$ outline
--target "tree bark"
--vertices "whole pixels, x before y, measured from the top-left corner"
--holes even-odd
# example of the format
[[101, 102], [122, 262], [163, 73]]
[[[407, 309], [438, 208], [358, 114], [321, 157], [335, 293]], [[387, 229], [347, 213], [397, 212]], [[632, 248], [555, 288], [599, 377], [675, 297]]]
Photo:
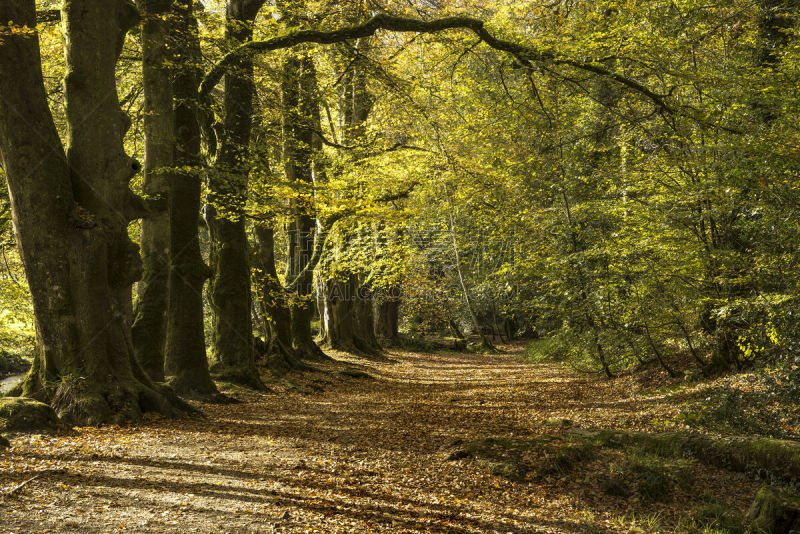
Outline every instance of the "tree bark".
[[[142, 48], [142, 78], [144, 98], [143, 113], [144, 117], [145, 153], [143, 190], [146, 196], [161, 199], [167, 197], [167, 171], [173, 163], [174, 135], [173, 94], [170, 76], [169, 23], [164, 17], [170, 10], [172, 0], [137, 0], [144, 19], [141, 32]], [[152, 380], [164, 381], [164, 355], [167, 311], [170, 234], [169, 236], [169, 213], [165, 210], [143, 220], [141, 224], [141, 248], [143, 275], [138, 285], [138, 295], [134, 305], [132, 333], [135, 356]]]
[[175, 167], [168, 176], [170, 241], [169, 298], [166, 338], [166, 366], [168, 373], [172, 375], [171, 384], [181, 394], [204, 397], [217, 395], [218, 391], [210, 376], [205, 344], [202, 286], [212, 273], [202, 260], [198, 231], [202, 184], [201, 133], [199, 119], [197, 85], [201, 72], [199, 68], [200, 52], [197, 22], [193, 13], [193, 0], [175, 0], [175, 34], [174, 44], [177, 56], [189, 60], [176, 74], [174, 81], [175, 113]]
[[298, 367], [298, 358], [292, 346], [291, 325], [291, 316], [284, 289], [278, 278], [274, 255], [274, 233], [272, 228], [265, 224], [255, 224], [255, 233], [258, 246], [256, 255], [259, 273], [256, 281], [259, 307], [262, 315], [268, 322], [264, 329], [271, 333], [271, 340], [275, 355], [268, 364], [276, 372], [284, 372]]
[[399, 343], [399, 320], [400, 300], [396, 290], [399, 288], [391, 288], [383, 298], [378, 302], [378, 311], [376, 321], [376, 333], [378, 337], [384, 344], [395, 345]]
[[[207, 218], [211, 232], [214, 273], [211, 285], [211, 298], [214, 314], [212, 369], [214, 374], [226, 380], [259, 389], [264, 388], [255, 365], [253, 345], [249, 254], [244, 213], [247, 193], [249, 150], [255, 89], [253, 78], [253, 63], [251, 57], [240, 57], [235, 66], [226, 74], [223, 107], [223, 135], [210, 181], [210, 194]], [[226, 40], [235, 45], [250, 41], [253, 34], [252, 24], [264, 0], [230, 0], [226, 13]]]
[[[132, 284], [142, 273], [137, 248], [127, 237], [127, 223], [136, 216], [138, 202], [127, 185], [140, 166], [123, 151], [123, 137], [131, 121], [120, 109], [116, 91], [115, 68], [126, 32], [139, 19], [135, 7], [127, 1], [66, 0], [62, 9], [66, 50], [67, 72], [65, 86], [69, 147], [65, 154], [48, 107], [41, 69], [38, 36], [23, 32], [4, 36], [0, 54], [0, 151], [11, 197], [15, 229], [33, 299], [38, 345], [31, 372], [14, 392], [51, 403], [61, 417], [75, 424], [93, 424], [137, 419], [148, 409], [175, 416], [186, 408], [168, 389], [154, 384], [140, 367], [134, 356], [126, 310]], [[9, 0], [0, 4], [0, 24], [36, 27], [35, 1]]]
[[290, 301], [292, 347], [301, 359], [318, 359], [327, 357], [314, 341], [311, 326], [314, 311], [313, 290], [313, 270], [306, 269], [311, 259], [314, 248], [315, 226], [313, 203], [313, 170], [314, 118], [318, 113], [318, 102], [315, 67], [312, 58], [307, 55], [302, 57], [292, 54], [284, 61], [282, 87], [283, 138], [283, 161], [286, 180], [297, 185], [305, 194], [291, 200], [292, 221], [289, 236], [289, 262], [286, 277], [291, 283], [297, 279]]

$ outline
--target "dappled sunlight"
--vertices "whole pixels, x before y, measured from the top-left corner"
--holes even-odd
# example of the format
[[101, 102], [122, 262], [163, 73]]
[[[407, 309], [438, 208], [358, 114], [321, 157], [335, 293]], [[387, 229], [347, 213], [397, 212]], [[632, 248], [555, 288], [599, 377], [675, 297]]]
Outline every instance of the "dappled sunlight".
[[[579, 532], [614, 531], [613, 520], [624, 514], [624, 502], [598, 498], [581, 473], [527, 484], [494, 475], [481, 463], [444, 461], [452, 444], [488, 436], [509, 436], [522, 440], [561, 430], [553, 427], [552, 419], [568, 419], [572, 428], [613, 426], [648, 407], [628, 398], [615, 398], [615, 388], [554, 366], [530, 366], [518, 362], [518, 349], [502, 355], [393, 353], [391, 363], [354, 361], [374, 379], [335, 379], [343, 360], [322, 364], [323, 372], [297, 378], [297, 383], [312, 382], [323, 390], [311, 395], [273, 387], [273, 393], [257, 393], [237, 388], [227, 392], [243, 402], [234, 405], [198, 404], [206, 416], [201, 419], [156, 419], [135, 427], [78, 428], [73, 435], [17, 437], [13, 448], [0, 455], [0, 486], [12, 487], [38, 474], [23, 495], [0, 503], [0, 519], [22, 531], [70, 531], [88, 522], [112, 525], [114, 531], [196, 531], [301, 532], [310, 526], [320, 532], [444, 532], [467, 533]], [[752, 488], [739, 481], [741, 503], [752, 497]], [[724, 476], [712, 470], [706, 474], [710, 485], [721, 484]], [[588, 471], [603, 469], [602, 465], [588, 464]]]

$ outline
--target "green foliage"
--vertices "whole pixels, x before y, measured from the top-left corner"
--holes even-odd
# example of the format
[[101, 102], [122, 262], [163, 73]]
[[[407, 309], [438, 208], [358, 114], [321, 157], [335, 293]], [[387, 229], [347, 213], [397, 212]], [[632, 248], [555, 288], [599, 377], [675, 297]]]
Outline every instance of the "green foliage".
[[33, 316], [30, 294], [28, 290], [22, 265], [16, 248], [11, 221], [10, 205], [2, 172], [0, 172], [0, 375], [24, 368], [24, 362], [32, 357], [34, 339]]
[[[765, 45], [758, 37], [762, 14], [751, 5], [735, 3], [701, 7], [694, 2], [605, 2], [575, 6], [554, 18], [543, 5], [534, 2], [488, 10], [497, 28], [568, 57], [579, 54], [666, 95], [670, 112], [660, 114], [651, 99], [579, 70], [559, 67], [529, 71], [491, 51], [475, 49], [463, 54], [432, 40], [410, 47], [404, 66], [415, 103], [437, 102], [417, 115], [416, 134], [421, 136], [429, 124], [444, 161], [437, 180], [409, 200], [419, 226], [440, 233], [418, 253], [426, 257], [427, 280], [450, 289], [448, 311], [468, 323], [443, 229], [452, 221], [457, 233], [461, 265], [481, 324], [490, 329], [497, 314], [524, 318], [551, 341], [529, 351], [531, 359], [561, 358], [580, 368], [613, 373], [638, 362], [656, 360], [673, 375], [675, 355], [698, 366], [740, 367], [797, 354], [798, 272], [798, 158], [792, 147], [797, 134], [790, 120], [800, 107], [792, 86], [800, 56], [792, 38], [778, 54], [782, 61], [766, 69], [753, 59]], [[530, 9], [542, 17], [531, 25]], [[764, 107], [781, 111], [765, 115]]]
[[767, 367], [763, 366], [749, 373], [724, 377], [701, 389], [700, 395], [685, 402], [676, 419], [678, 424], [730, 434], [758, 435], [779, 438], [797, 439], [800, 434], [800, 410], [796, 402], [800, 389], [800, 368], [793, 362]]
[[557, 335], [538, 339], [527, 344], [525, 351], [525, 360], [532, 363], [553, 362], [561, 362], [568, 358], [568, 352], [571, 345], [563, 342], [565, 341]]

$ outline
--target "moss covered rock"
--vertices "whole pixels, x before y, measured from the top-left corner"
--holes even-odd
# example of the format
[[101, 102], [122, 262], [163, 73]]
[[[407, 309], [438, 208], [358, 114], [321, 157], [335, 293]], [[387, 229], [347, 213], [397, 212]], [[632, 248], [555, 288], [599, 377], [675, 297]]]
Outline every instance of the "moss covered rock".
[[755, 533], [764, 534], [792, 534], [800, 531], [800, 498], [778, 489], [770, 486], [765, 486], [758, 493], [748, 513], [748, 518], [750, 522], [750, 530]]
[[7, 397], [0, 399], [0, 430], [7, 431], [45, 431], [52, 432], [65, 430], [69, 427], [61, 421], [52, 408], [48, 405], [26, 397]]

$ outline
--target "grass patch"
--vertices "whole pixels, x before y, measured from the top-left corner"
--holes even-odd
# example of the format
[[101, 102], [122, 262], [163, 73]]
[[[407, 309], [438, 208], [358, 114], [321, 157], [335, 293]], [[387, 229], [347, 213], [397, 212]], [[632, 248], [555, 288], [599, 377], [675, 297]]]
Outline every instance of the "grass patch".
[[586, 439], [593, 439], [603, 446], [618, 448], [629, 446], [635, 446], [646, 452], [665, 458], [693, 458], [702, 463], [736, 472], [743, 472], [760, 479], [792, 484], [800, 483], [800, 442], [765, 438], [721, 438], [704, 435], [677, 432], [655, 433], [612, 431], [607, 430], [598, 432], [574, 431]]
[[694, 534], [742, 534], [746, 531], [742, 521], [737, 514], [733, 512], [728, 504], [719, 500], [713, 500], [693, 507], [679, 523], [677, 529], [679, 533]]

